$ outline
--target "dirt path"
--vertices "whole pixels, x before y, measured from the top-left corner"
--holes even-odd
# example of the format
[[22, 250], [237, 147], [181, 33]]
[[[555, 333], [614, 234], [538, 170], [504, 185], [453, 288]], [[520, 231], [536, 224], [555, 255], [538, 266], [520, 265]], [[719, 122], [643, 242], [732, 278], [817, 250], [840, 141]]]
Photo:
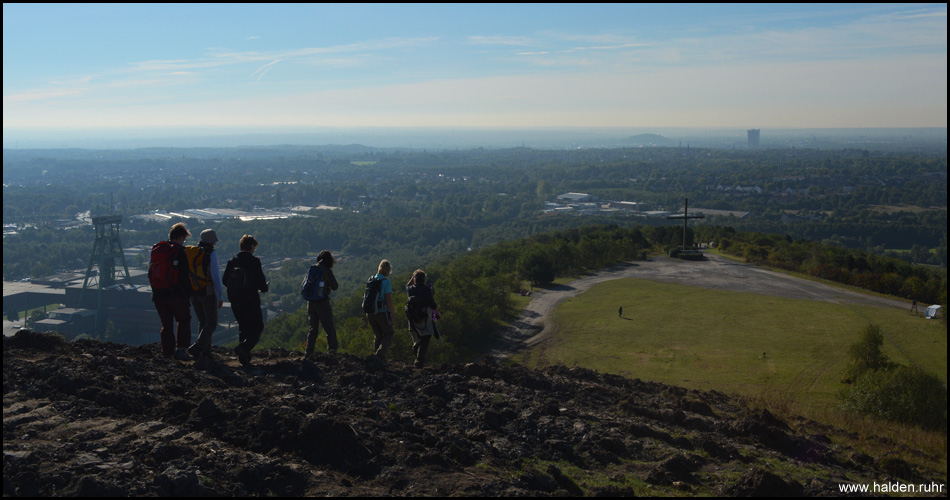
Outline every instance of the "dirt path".
[[667, 283], [714, 289], [770, 295], [789, 298], [825, 301], [844, 304], [858, 304], [885, 307], [905, 308], [909, 307], [904, 301], [854, 292], [825, 284], [794, 277], [714, 255], [707, 254], [707, 261], [687, 261], [660, 256], [647, 261], [637, 261], [614, 267], [580, 278], [568, 284], [535, 291], [530, 302], [520, 316], [504, 333], [504, 343], [490, 354], [498, 358], [505, 358], [519, 351], [535, 347], [550, 334], [549, 316], [561, 301], [575, 296], [604, 281], [626, 278], [641, 278]]

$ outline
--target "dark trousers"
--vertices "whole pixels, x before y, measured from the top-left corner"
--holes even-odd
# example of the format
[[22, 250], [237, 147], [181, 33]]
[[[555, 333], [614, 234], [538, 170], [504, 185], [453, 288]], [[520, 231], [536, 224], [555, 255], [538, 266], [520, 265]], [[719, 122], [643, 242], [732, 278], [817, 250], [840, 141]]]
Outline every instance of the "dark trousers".
[[318, 337], [320, 324], [322, 325], [327, 337], [328, 352], [337, 352], [338, 344], [331, 306], [329, 300], [322, 301], [308, 301], [308, 318], [310, 327], [308, 332], [306, 353], [309, 354], [313, 352], [315, 343]]
[[[190, 321], [191, 317], [188, 299], [179, 297], [153, 299], [153, 301], [160, 318], [162, 326], [160, 333], [161, 345], [161, 351], [163, 355], [170, 356], [174, 354], [177, 348], [186, 348], [190, 346], [191, 340]], [[177, 337], [175, 325], [177, 320]]]
[[218, 320], [218, 316], [217, 299], [215, 293], [204, 295], [193, 295], [190, 300], [194, 310], [194, 314], [198, 322], [198, 334], [195, 344], [199, 348], [204, 351], [209, 351], [212, 345], [212, 335], [217, 326]]
[[414, 366], [420, 368], [424, 366], [426, 355], [432, 335], [425, 335], [423, 336], [413, 335], [413, 349], [415, 356]]
[[394, 333], [394, 329], [389, 320], [389, 313], [383, 312], [368, 315], [368, 321], [374, 333], [374, 353], [381, 359], [385, 360], [393, 339]]
[[232, 310], [239, 326], [239, 348], [249, 353], [259, 341], [264, 327], [262, 310], [259, 298], [256, 300], [252, 300], [246, 304], [239, 306], [232, 305]]

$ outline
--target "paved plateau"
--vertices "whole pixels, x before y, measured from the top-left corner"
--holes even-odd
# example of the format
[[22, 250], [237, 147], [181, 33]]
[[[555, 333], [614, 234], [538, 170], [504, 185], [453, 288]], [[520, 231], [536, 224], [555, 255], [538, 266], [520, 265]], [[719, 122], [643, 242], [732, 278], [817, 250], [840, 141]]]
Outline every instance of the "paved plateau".
[[529, 349], [538, 345], [550, 335], [551, 329], [548, 319], [555, 308], [561, 301], [575, 296], [604, 281], [627, 278], [641, 278], [666, 283], [800, 299], [825, 301], [846, 304], [858, 304], [885, 307], [905, 308], [910, 307], [903, 301], [856, 292], [818, 282], [795, 277], [707, 253], [705, 261], [688, 261], [661, 256], [645, 261], [635, 261], [585, 276], [565, 285], [556, 286], [548, 289], [536, 289], [529, 304], [504, 335], [506, 341], [491, 354], [496, 357], [504, 358], [524, 349]]

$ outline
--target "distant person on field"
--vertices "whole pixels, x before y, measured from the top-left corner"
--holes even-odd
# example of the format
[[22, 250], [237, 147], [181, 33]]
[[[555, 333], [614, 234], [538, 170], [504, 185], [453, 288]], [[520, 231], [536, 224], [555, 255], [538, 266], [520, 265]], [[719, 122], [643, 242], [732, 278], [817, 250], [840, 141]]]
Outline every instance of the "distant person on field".
[[323, 273], [324, 291], [325, 298], [321, 300], [307, 300], [309, 327], [305, 357], [309, 357], [313, 354], [317, 337], [319, 333], [319, 326], [322, 325], [327, 337], [328, 353], [337, 353], [338, 345], [330, 298], [330, 292], [338, 289], [338, 283], [332, 271], [335, 261], [331, 253], [327, 250], [323, 250], [318, 254], [316, 266], [322, 269]]
[[383, 281], [378, 294], [383, 300], [379, 300], [380, 306], [377, 313], [366, 315], [375, 336], [374, 343], [374, 354], [384, 363], [392, 341], [394, 333], [394, 308], [392, 300], [392, 285], [388, 277], [392, 271], [392, 266], [389, 261], [384, 259], [380, 263], [375, 278]]
[[420, 269], [415, 271], [406, 288], [408, 298], [407, 303], [407, 314], [409, 321], [409, 331], [413, 341], [413, 350], [415, 357], [414, 364], [415, 368], [422, 368], [425, 363], [425, 358], [431, 338], [439, 336], [434, 320], [440, 318], [441, 314], [438, 310], [438, 306], [434, 299], [434, 294], [431, 283], [427, 283], [426, 273]]
[[259, 341], [264, 325], [259, 292], [266, 293], [270, 286], [263, 272], [260, 260], [253, 256], [259, 243], [252, 235], [244, 235], [239, 242], [240, 252], [228, 261], [222, 282], [228, 289], [228, 295], [232, 310], [239, 327], [239, 345], [234, 349], [241, 364], [248, 367], [251, 363], [250, 351]]
[[622, 317], [623, 309], [621, 305], [618, 310], [618, 317]]
[[205, 250], [207, 269], [212, 283], [198, 290], [192, 290], [191, 303], [194, 308], [195, 314], [198, 321], [198, 336], [195, 342], [188, 349], [188, 353], [195, 358], [211, 355], [212, 335], [217, 326], [218, 320], [218, 309], [222, 308], [224, 295], [217, 254], [214, 250], [215, 244], [219, 241], [214, 230], [208, 229], [201, 232], [201, 240], [197, 246]]
[[[188, 266], [183, 244], [191, 234], [183, 223], [177, 223], [170, 229], [167, 240], [156, 244], [152, 248], [148, 275], [152, 291], [152, 299], [160, 318], [162, 326], [160, 333], [162, 355], [181, 360], [192, 359], [185, 350], [191, 343], [189, 298], [191, 294]], [[177, 322], [177, 336], [176, 333], [175, 322]]]

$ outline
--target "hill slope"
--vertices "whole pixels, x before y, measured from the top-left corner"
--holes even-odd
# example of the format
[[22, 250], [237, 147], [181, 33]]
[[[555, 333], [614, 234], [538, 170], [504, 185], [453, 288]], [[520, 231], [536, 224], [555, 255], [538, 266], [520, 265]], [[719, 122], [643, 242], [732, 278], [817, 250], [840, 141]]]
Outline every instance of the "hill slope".
[[349, 355], [320, 355], [316, 361], [303, 361], [285, 350], [255, 352], [259, 365], [253, 369], [239, 368], [231, 352], [215, 346], [216, 361], [181, 362], [159, 357], [157, 345], [136, 347], [90, 341], [65, 342], [54, 336], [24, 332], [3, 341], [3, 495], [415, 495], [419, 496], [593, 494], [617, 496], [678, 493], [740, 495], [780, 494], [840, 495], [838, 483], [869, 483], [902, 479], [917, 483], [941, 482], [936, 472], [919, 470], [898, 459], [878, 460], [833, 443], [839, 431], [803, 420], [793, 424], [807, 433], [798, 433], [766, 411], [750, 411], [742, 403], [715, 392], [701, 392], [566, 367], [552, 367], [539, 371], [484, 363], [414, 369], [397, 362], [387, 367]]

